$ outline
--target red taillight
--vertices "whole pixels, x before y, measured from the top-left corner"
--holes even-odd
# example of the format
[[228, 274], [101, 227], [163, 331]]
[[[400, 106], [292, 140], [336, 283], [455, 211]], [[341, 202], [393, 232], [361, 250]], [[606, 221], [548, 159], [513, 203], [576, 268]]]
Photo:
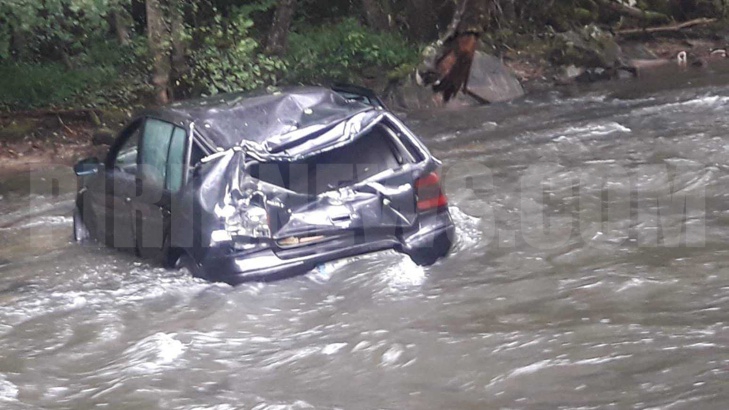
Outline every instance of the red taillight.
[[417, 197], [417, 207], [418, 211], [424, 211], [446, 207], [448, 205], [448, 201], [442, 189], [440, 175], [436, 172], [432, 172], [423, 177], [416, 180], [415, 185]]

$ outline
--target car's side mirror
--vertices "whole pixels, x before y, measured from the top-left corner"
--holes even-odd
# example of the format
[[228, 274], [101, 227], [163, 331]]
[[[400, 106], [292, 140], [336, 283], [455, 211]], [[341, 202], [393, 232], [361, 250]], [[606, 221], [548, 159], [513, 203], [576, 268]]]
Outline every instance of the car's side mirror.
[[75, 164], [74, 169], [75, 174], [80, 177], [92, 175], [98, 172], [101, 164], [98, 158], [94, 157], [90, 157], [82, 160]]

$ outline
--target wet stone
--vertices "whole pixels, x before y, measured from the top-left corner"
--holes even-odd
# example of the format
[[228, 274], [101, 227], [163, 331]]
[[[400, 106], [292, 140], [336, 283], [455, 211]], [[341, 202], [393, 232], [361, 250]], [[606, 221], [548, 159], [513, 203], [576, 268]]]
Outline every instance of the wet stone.
[[467, 87], [467, 93], [477, 99], [487, 103], [492, 103], [509, 101], [520, 97], [524, 95], [524, 89], [516, 78], [510, 71], [498, 58], [481, 52], [477, 52], [474, 59]]

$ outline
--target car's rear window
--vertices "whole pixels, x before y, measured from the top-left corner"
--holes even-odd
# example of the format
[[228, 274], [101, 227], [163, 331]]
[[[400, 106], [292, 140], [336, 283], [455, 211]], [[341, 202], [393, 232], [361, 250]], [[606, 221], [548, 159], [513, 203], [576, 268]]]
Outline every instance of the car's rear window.
[[292, 191], [304, 194], [316, 195], [360, 182], [384, 171], [398, 168], [405, 163], [410, 162], [410, 158], [398, 149], [384, 126], [378, 125], [371, 131], [350, 144], [297, 162], [276, 162], [256, 164], [251, 165], [248, 170], [251, 176], [265, 182], [280, 186]]

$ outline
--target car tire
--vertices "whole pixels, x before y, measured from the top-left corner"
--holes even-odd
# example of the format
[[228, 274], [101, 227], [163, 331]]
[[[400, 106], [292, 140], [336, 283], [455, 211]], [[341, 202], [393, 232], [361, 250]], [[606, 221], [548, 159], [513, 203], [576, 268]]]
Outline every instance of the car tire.
[[73, 228], [74, 240], [77, 242], [83, 242], [90, 239], [90, 234], [88, 229], [86, 225], [81, 217], [81, 213], [78, 207], [74, 207], [73, 216]]
[[429, 246], [422, 248], [417, 248], [410, 251], [408, 253], [414, 263], [420, 266], [430, 266], [436, 263], [440, 259], [446, 257], [449, 253], [452, 246], [452, 233], [445, 232], [440, 234], [434, 238], [433, 243]]
[[197, 278], [201, 278], [207, 280], [207, 276], [205, 275], [203, 269], [199, 265], [187, 252], [183, 252], [177, 262], [177, 266], [180, 268], [186, 268], [191, 273], [193, 277]]
[[412, 261], [419, 266], [430, 266], [434, 264], [442, 255], [436, 255], [424, 253], [417, 252], [409, 255]]
[[181, 264], [181, 260], [183, 253], [180, 249], [171, 246], [171, 239], [169, 234], [167, 234], [164, 239], [162, 252], [161, 255], [161, 262], [162, 266], [166, 269], [174, 269], [179, 268]]

